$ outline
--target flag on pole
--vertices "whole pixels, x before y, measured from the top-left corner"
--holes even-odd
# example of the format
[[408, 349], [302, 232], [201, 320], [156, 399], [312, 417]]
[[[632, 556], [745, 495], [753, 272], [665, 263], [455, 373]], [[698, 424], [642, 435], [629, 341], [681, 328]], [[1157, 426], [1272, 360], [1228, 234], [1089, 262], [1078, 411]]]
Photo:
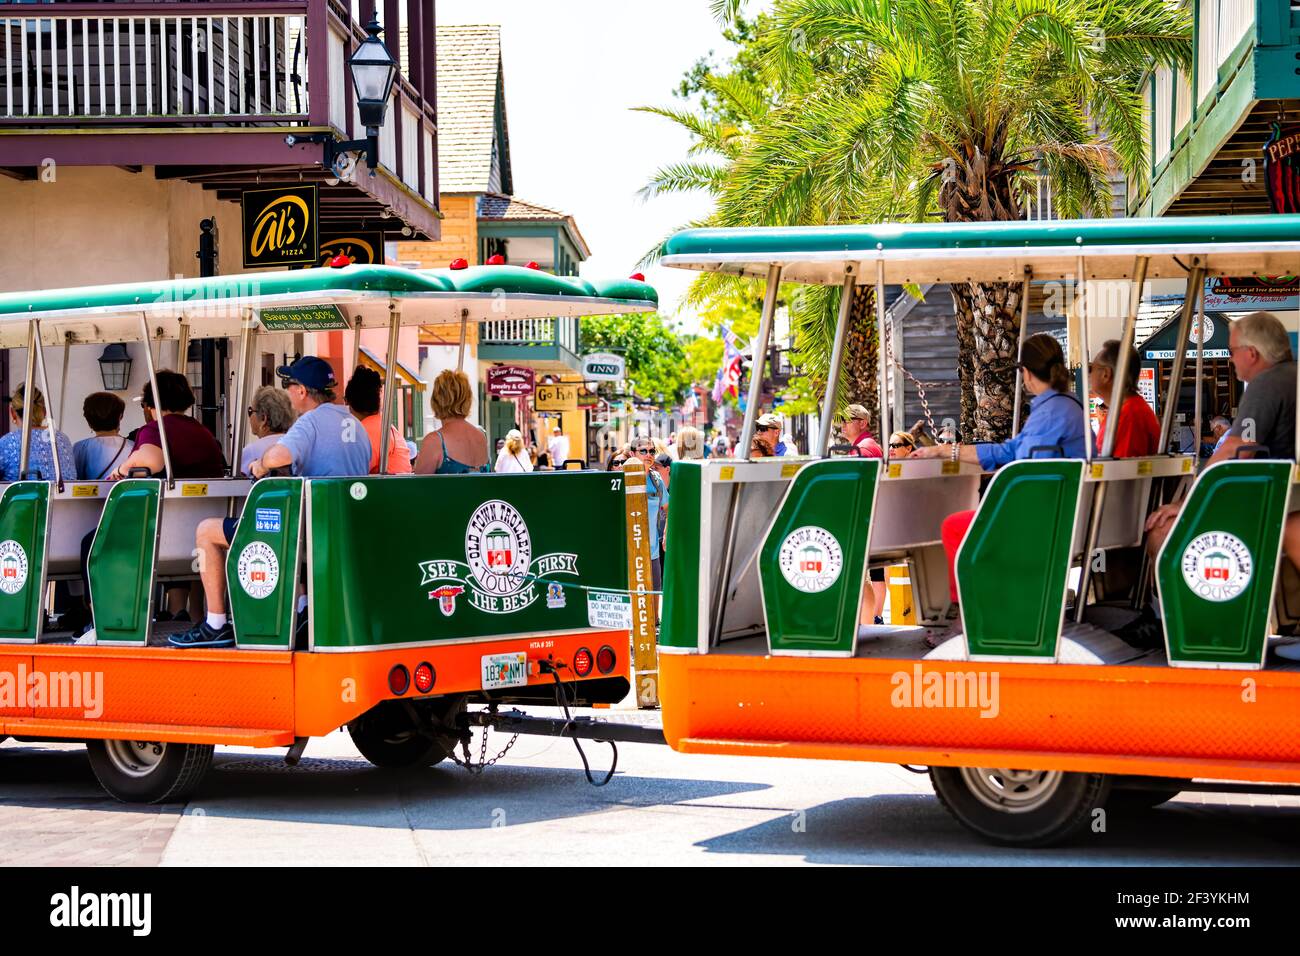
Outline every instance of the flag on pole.
[[715, 381], [712, 397], [715, 402], [721, 402], [724, 396], [729, 395], [738, 398], [742, 363], [742, 356], [736, 345], [735, 334], [723, 324], [720, 329], [724, 344], [724, 353], [721, 365]]

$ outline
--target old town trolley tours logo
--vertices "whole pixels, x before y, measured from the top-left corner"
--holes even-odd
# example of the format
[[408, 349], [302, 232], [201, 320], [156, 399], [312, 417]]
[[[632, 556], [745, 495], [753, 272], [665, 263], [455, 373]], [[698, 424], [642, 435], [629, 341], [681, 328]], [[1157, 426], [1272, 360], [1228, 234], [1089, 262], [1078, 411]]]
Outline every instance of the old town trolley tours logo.
[[263, 541], [252, 541], [242, 550], [237, 561], [237, 576], [243, 590], [251, 597], [259, 600], [267, 597], [275, 590], [279, 575], [278, 560], [274, 549]]
[[806, 593], [818, 593], [832, 586], [840, 575], [843, 565], [843, 555], [839, 543], [833, 534], [823, 528], [815, 526], [805, 526], [796, 529], [786, 536], [779, 550], [778, 565], [787, 582], [798, 591]]
[[24, 587], [28, 574], [28, 560], [24, 548], [16, 540], [8, 539], [0, 543], [0, 592], [10, 595], [17, 594]]
[[[438, 600], [441, 612], [449, 617], [456, 611], [456, 596], [466, 592], [469, 604], [478, 610], [492, 614], [510, 614], [528, 607], [548, 592], [547, 578], [555, 574], [578, 575], [576, 553], [558, 552], [533, 557], [534, 543], [524, 518], [509, 502], [493, 499], [480, 504], [468, 521], [464, 542], [466, 560], [432, 560], [420, 562], [421, 586], [439, 585], [428, 590], [429, 600]], [[549, 601], [550, 607], [564, 607], [563, 602]]]
[[1237, 597], [1248, 585], [1252, 576], [1252, 558], [1249, 550], [1241, 539], [1227, 532], [1207, 532], [1193, 539], [1183, 552], [1181, 564], [1184, 581], [1193, 592], [1204, 599], [1215, 602], [1229, 601]]

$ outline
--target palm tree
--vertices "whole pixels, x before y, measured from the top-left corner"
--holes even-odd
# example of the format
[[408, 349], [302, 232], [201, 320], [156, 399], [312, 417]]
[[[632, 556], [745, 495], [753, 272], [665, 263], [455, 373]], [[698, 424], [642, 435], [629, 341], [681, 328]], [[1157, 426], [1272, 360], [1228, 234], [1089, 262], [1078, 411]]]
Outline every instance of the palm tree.
[[[1057, 209], [1064, 215], [1108, 214], [1111, 176], [1119, 171], [1141, 182], [1147, 166], [1141, 87], [1145, 74], [1158, 65], [1190, 65], [1192, 20], [1180, 4], [1160, 0], [778, 0], [770, 28], [760, 37], [771, 74], [781, 80], [777, 103], [754, 127], [722, 178], [714, 223], [724, 225], [921, 220], [937, 214], [950, 223], [1020, 219], [1029, 177], [1041, 173], [1051, 177]], [[1010, 433], [1022, 283], [954, 284], [962, 391], [962, 434], [969, 440], [999, 440]], [[828, 361], [830, 335], [805, 328], [803, 355], [816, 367]], [[837, 292], [822, 289], [803, 313], [811, 324], [828, 322]], [[739, 5], [721, 1], [715, 11], [725, 16]], [[855, 300], [855, 326], [866, 322]]]

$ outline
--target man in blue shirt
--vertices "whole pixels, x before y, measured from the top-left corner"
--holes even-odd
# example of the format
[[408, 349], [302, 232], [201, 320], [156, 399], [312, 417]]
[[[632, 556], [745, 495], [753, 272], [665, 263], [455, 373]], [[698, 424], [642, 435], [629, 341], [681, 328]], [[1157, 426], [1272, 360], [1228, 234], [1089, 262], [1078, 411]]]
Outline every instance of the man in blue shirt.
[[[291, 468], [294, 475], [304, 477], [363, 476], [369, 473], [371, 450], [365, 427], [343, 405], [333, 404], [338, 382], [329, 363], [315, 356], [306, 356], [278, 369], [298, 418], [279, 442], [266, 450], [260, 459], [251, 463], [249, 471], [254, 478], [260, 478], [277, 469]], [[225, 647], [234, 645], [234, 631], [226, 613], [225, 562], [238, 519], [209, 518], [199, 523], [195, 541], [200, 554], [200, 573], [207, 601], [207, 618], [186, 632], [170, 637], [170, 644], [182, 647]]]

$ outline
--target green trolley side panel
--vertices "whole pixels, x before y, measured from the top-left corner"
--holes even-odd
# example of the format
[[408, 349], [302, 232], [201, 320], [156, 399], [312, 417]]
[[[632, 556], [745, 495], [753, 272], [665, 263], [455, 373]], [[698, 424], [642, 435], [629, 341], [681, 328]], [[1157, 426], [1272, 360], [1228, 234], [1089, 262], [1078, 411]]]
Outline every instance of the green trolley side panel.
[[43, 573], [46, 542], [50, 484], [42, 481], [21, 481], [8, 485], [0, 499], [0, 642], [34, 642], [39, 638]]
[[771, 653], [854, 654], [873, 504], [880, 463], [878, 459], [846, 458], [810, 463], [796, 475], [763, 544], [758, 562]]
[[287, 648], [291, 646], [294, 628], [296, 583], [299, 563], [303, 478], [266, 478], [255, 483], [247, 499], [227, 557], [226, 574], [232, 620], [238, 647]]
[[1242, 461], [1220, 462], [1200, 475], [1158, 557], [1157, 578], [1170, 664], [1258, 667], [1263, 663], [1282, 530], [1290, 487], [1291, 463], [1283, 461]]
[[698, 649], [700, 607], [701, 515], [702, 463], [693, 461], [679, 462], [673, 464], [670, 476], [671, 500], [665, 546], [663, 613], [658, 642], [661, 646], [686, 649]]
[[965, 637], [971, 657], [1002, 657], [1055, 658], [1064, 610], [1064, 593], [1071, 560], [1072, 541], [1085, 463], [1069, 459], [1011, 461], [997, 472], [957, 555], [956, 569]]
[[601, 627], [612, 630], [595, 601], [589, 609], [586, 589], [625, 591], [628, 583], [625, 543], [625, 494], [621, 475], [582, 472], [515, 475], [479, 475], [310, 479], [308, 489], [312, 648], [322, 650], [460, 641]]
[[150, 614], [157, 544], [161, 482], [158, 478], [122, 479], [110, 491], [90, 552], [88, 569], [97, 640], [102, 643], [146, 644], [150, 631]]

